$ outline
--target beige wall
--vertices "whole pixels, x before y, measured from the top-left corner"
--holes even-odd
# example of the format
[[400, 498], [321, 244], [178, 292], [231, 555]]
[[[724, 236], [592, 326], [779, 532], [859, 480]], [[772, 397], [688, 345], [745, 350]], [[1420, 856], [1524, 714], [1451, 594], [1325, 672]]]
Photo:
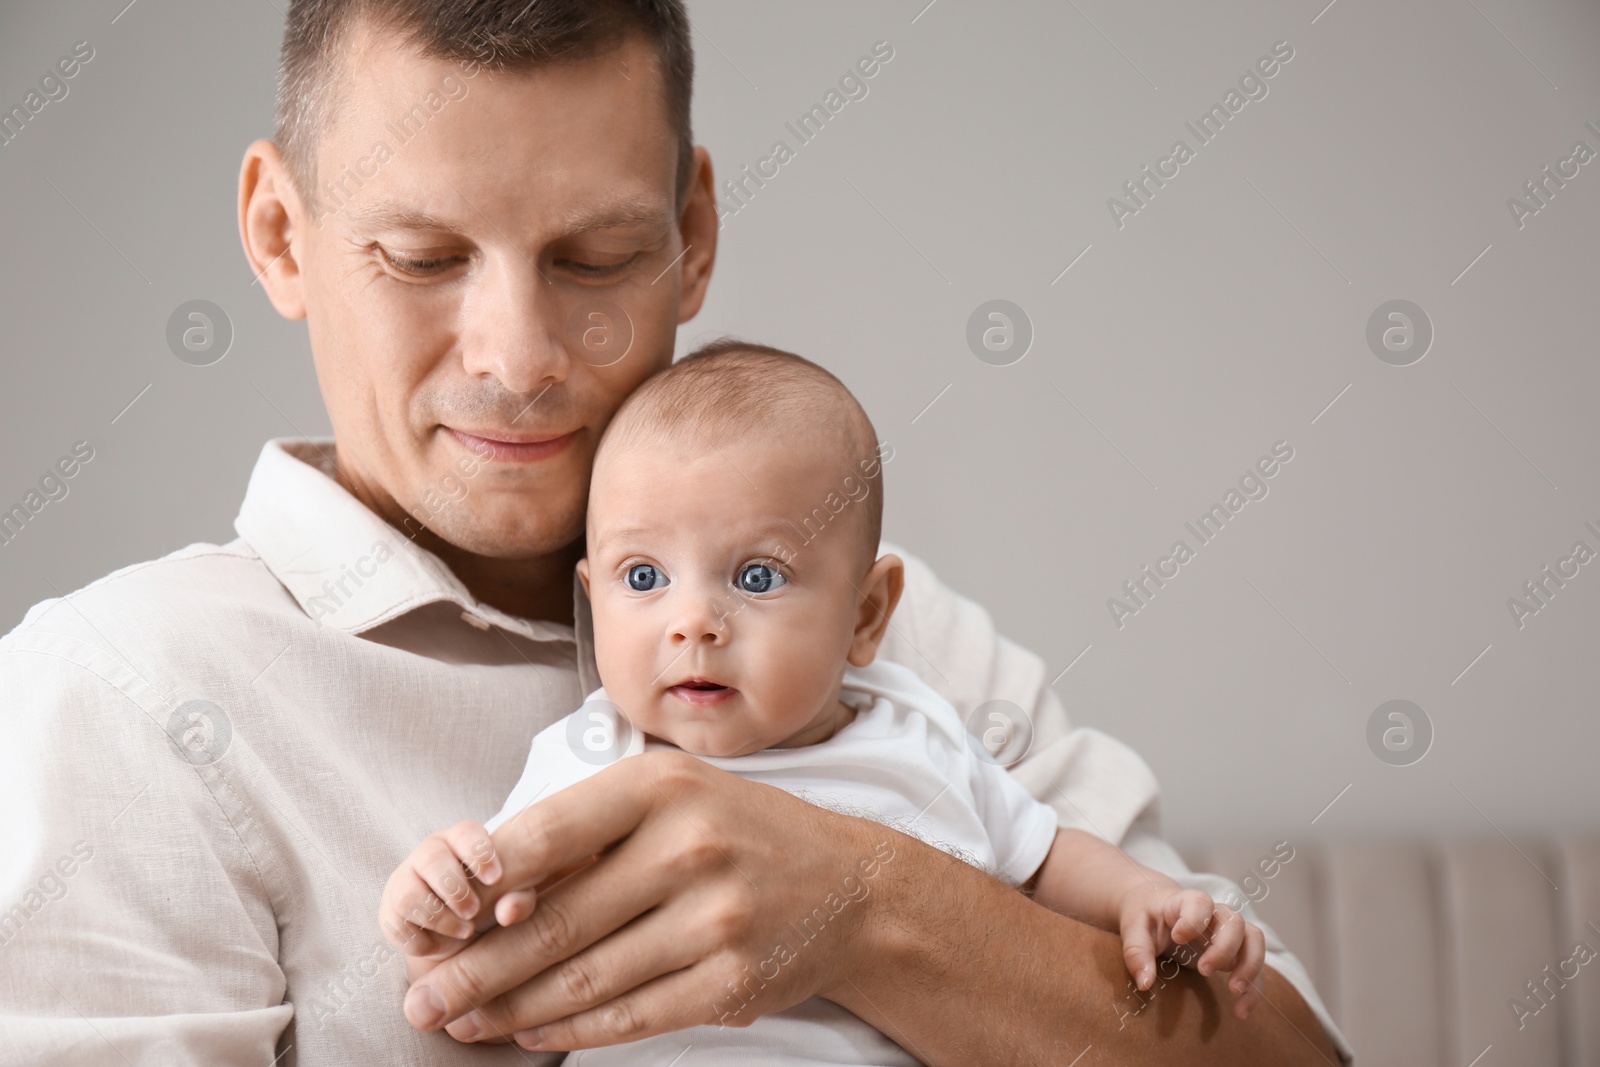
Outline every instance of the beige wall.
[[[1576, 3], [1530, 2], [1142, 3], [745, 3], [694, 2], [700, 70], [696, 130], [725, 173], [758, 166], [782, 137], [794, 153], [725, 225], [712, 298], [681, 344], [730, 330], [817, 357], [857, 389], [896, 454], [888, 470], [888, 532], [993, 611], [1004, 631], [1045, 656], [1057, 690], [1079, 720], [1125, 737], [1156, 767], [1177, 835], [1294, 841], [1362, 832], [1484, 834], [1595, 825], [1600, 565], [1587, 566], [1519, 629], [1506, 601], [1600, 526], [1593, 315], [1600, 163], [1586, 165], [1520, 228], [1506, 201], [1600, 127], [1600, 10]], [[80, 39], [95, 55], [0, 154], [4, 376], [0, 397], [0, 505], [9, 508], [82, 439], [95, 454], [0, 555], [0, 624], [13, 625], [30, 603], [195, 540], [224, 540], [256, 452], [268, 436], [326, 432], [302, 326], [277, 319], [240, 256], [232, 201], [241, 148], [269, 130], [280, 15], [270, 2], [141, 1], [86, 4], [8, 5], [0, 16], [0, 107], [10, 109]], [[229, 355], [211, 367], [186, 366], [167, 349], [167, 317], [192, 298], [221, 305], [235, 330]], [[1415, 766], [1387, 766], [1368, 749], [1368, 718], [1392, 699], [1412, 700], [1433, 724], [1433, 749]], [[1368, 349], [1368, 317], [1395, 298], [1421, 305], [1436, 333], [1422, 361], [1394, 367]], [[968, 317], [993, 298], [1020, 306], [1035, 334], [1026, 357], [1006, 367], [981, 361], [968, 346]], [[1209, 545], [1185, 530], [1282, 440], [1294, 452]], [[787, 129], [881, 40], [894, 52], [809, 144]], [[1294, 51], [1208, 145], [1187, 130], [1281, 40]], [[1120, 229], [1106, 202], [1182, 138], [1197, 151]], [[1107, 602], [1183, 538], [1195, 555], [1120, 629]]]

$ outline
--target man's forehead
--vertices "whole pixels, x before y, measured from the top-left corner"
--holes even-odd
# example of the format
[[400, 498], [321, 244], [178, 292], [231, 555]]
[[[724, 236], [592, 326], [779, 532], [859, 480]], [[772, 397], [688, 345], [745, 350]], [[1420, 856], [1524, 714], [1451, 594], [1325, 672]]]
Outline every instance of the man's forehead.
[[[357, 44], [348, 50], [340, 110], [320, 140], [318, 173], [351, 186], [368, 185], [341, 208], [347, 224], [370, 232], [421, 231], [465, 232], [483, 226], [486, 211], [503, 227], [507, 217], [521, 216], [550, 237], [627, 227], [667, 230], [676, 222], [675, 140], [662, 121], [659, 81], [614, 68], [618, 57], [654, 57], [652, 46], [633, 35], [609, 50], [526, 70], [498, 70], [422, 54], [401, 37], [369, 25], [356, 32]], [[597, 144], [592, 134], [594, 124], [604, 119], [613, 136]]]

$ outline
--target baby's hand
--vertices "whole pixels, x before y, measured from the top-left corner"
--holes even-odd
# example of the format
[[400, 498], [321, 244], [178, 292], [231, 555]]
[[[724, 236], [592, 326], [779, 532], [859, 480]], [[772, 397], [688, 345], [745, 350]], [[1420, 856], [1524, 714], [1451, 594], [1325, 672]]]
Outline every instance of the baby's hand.
[[1170, 955], [1182, 965], [1192, 966], [1204, 976], [1219, 970], [1232, 972], [1228, 986], [1238, 997], [1234, 1008], [1237, 1018], [1245, 1019], [1260, 996], [1259, 980], [1264, 962], [1264, 936], [1260, 928], [1226, 905], [1215, 903], [1204, 891], [1182, 888], [1162, 878], [1163, 884], [1148, 885], [1126, 895], [1121, 908], [1120, 931], [1123, 939], [1125, 963], [1139, 990], [1148, 990], [1155, 982], [1157, 957], [1175, 946], [1186, 946]]
[[383, 894], [380, 909], [380, 928], [387, 939], [405, 955], [414, 957], [435, 956], [456, 952], [478, 933], [477, 919], [483, 902], [471, 881], [490, 887], [502, 878], [502, 868], [487, 830], [475, 823], [464, 821], [426, 838], [390, 876]]

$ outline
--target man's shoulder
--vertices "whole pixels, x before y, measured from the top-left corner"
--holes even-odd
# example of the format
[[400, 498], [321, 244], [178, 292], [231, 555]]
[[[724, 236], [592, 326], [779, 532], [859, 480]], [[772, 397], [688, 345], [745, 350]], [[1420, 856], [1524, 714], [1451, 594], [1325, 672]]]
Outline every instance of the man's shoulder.
[[280, 613], [295, 603], [248, 544], [239, 539], [223, 545], [196, 543], [156, 559], [125, 566], [66, 595], [35, 603], [15, 629], [0, 639], [0, 670], [30, 669], [15, 662], [12, 654], [42, 653], [83, 666], [104, 656], [121, 663], [170, 663], [219, 638], [238, 633], [259, 621], [263, 614]]
[[877, 655], [909, 668], [965, 717], [981, 704], [1003, 698], [1026, 708], [1033, 708], [1045, 687], [1045, 662], [1035, 653], [1000, 635], [989, 612], [980, 604], [946, 585], [927, 562], [886, 541], [879, 551], [899, 555], [905, 564], [904, 593], [892, 616]]

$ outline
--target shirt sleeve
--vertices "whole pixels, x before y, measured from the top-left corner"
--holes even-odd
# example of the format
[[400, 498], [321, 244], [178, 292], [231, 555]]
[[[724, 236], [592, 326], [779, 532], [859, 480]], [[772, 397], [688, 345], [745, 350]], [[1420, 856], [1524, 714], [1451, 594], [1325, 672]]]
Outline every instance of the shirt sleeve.
[[1141, 815], [1158, 809], [1159, 789], [1153, 773], [1133, 750], [1098, 730], [1072, 727], [1061, 703], [1047, 683], [1043, 659], [998, 634], [985, 608], [945, 587], [926, 564], [897, 547], [885, 544], [882, 549], [899, 555], [906, 563], [905, 589], [879, 653], [911, 669], [957, 709], [964, 723], [979, 705], [1002, 701], [1020, 710], [1024, 725], [1032, 733], [1025, 752], [1008, 770], [1032, 795], [1056, 810], [1060, 826], [1081, 828], [1116, 843]]
[[[979, 705], [1001, 699], [1019, 707], [1033, 735], [1025, 754], [1009, 771], [1031, 796], [1054, 808], [1060, 826], [1080, 828], [1108, 840], [1146, 864], [1219, 899], [1240, 893], [1225, 877], [1190, 872], [1175, 850], [1159, 836], [1159, 787], [1151, 770], [1132, 749], [1098, 730], [1072, 727], [1061, 703], [1047, 683], [1043, 659], [998, 634], [985, 608], [945, 587], [925, 562], [887, 542], [880, 549], [900, 556], [906, 567], [905, 589], [878, 654], [911, 669], [956, 708], [964, 723]], [[1304, 967], [1261, 920], [1245, 908], [1247, 917], [1261, 926], [1267, 938], [1267, 963], [1291, 983], [1322, 1023], [1346, 1064], [1353, 1056], [1314, 987]]]
[[998, 764], [986, 762], [968, 750], [969, 781], [977, 812], [996, 855], [997, 875], [1010, 885], [1018, 885], [1028, 880], [1042, 865], [1053, 843], [1058, 824], [1055, 810], [1035, 799], [1017, 780]]
[[269, 891], [240, 835], [250, 831], [250, 817], [215, 766], [168, 738], [173, 703], [120, 658], [59, 634], [13, 633], [0, 647], [0, 684], [5, 740], [0, 746], [0, 981], [0, 1060], [33, 1065], [144, 1064], [268, 1067], [293, 1014], [277, 955], [277, 930]]

